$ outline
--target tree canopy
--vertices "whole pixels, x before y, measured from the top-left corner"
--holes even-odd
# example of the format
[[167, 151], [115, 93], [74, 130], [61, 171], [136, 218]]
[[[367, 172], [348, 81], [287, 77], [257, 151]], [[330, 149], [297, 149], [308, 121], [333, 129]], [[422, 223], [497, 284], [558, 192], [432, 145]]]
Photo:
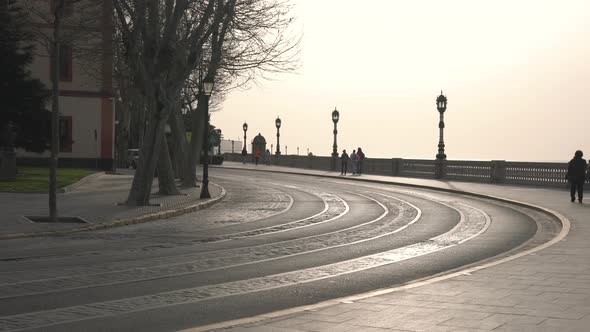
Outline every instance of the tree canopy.
[[32, 35], [26, 28], [28, 24], [26, 17], [21, 9], [11, 1], [8, 7], [0, 8], [0, 101], [0, 125], [2, 133], [0, 140], [0, 146], [7, 148], [20, 147], [30, 151], [41, 152], [49, 148], [49, 118], [50, 114], [45, 107], [48, 96], [48, 89], [37, 79], [32, 79], [29, 67], [33, 60], [33, 50], [34, 44]]

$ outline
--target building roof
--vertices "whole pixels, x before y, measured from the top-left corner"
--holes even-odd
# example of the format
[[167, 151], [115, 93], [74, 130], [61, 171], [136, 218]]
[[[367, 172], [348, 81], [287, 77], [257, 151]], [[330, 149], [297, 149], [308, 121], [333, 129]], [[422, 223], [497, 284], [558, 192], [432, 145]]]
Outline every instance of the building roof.
[[260, 133], [253, 139], [252, 144], [259, 144], [263, 145], [266, 144], [266, 140]]

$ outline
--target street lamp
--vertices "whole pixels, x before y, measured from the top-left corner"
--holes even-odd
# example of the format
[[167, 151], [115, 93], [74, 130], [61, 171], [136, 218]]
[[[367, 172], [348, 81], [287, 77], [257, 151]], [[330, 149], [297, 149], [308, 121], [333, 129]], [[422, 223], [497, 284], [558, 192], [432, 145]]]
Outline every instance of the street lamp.
[[246, 142], [246, 133], [248, 129], [248, 125], [245, 121], [243, 125], [244, 137], [244, 146], [242, 152], [243, 154], [247, 153]]
[[279, 130], [281, 126], [281, 120], [278, 116], [277, 119], [275, 121], [275, 125], [277, 129], [277, 143], [276, 147], [277, 147], [276, 151], [277, 159], [280, 154], [281, 154], [280, 150], [279, 139], [280, 135]]
[[333, 150], [332, 155], [332, 170], [336, 170], [337, 160], [338, 156], [337, 145], [337, 132], [338, 134], [337, 128], [337, 124], [339, 120], [339, 113], [336, 108], [335, 108], [333, 112], [332, 113], [332, 120], [334, 123], [334, 128], [333, 132], [334, 136]]
[[203, 174], [202, 189], [200, 195], [201, 199], [207, 198], [211, 198], [208, 188], [208, 168], [209, 136], [210, 123], [209, 104], [209, 99], [213, 89], [214, 82], [210, 77], [206, 77], [202, 84], [202, 88], [199, 92], [203, 95], [203, 100], [205, 105], [206, 123], [205, 122], [204, 139], [205, 153], [204, 157]]
[[445, 153], [444, 134], [444, 126], [445, 128], [444, 119], [444, 113], [447, 107], [447, 98], [443, 94], [441, 89], [441, 94], [437, 97], [436, 101], [437, 109], [440, 115], [439, 126], [439, 135], [438, 152], [436, 156], [436, 165], [435, 174], [437, 178], [442, 178], [444, 175], [444, 163], [447, 157]]

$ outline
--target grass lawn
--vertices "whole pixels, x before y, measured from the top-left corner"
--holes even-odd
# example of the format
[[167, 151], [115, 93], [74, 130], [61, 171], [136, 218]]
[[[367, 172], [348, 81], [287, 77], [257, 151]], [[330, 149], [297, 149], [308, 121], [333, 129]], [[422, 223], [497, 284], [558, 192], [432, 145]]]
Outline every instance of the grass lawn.
[[[24, 192], [29, 191], [48, 191], [49, 187], [49, 168], [33, 167], [19, 167], [16, 181], [8, 182], [0, 182], [0, 191]], [[99, 172], [98, 170], [84, 169], [60, 168], [57, 171], [57, 187], [61, 188], [76, 182], [82, 178], [88, 175]]]

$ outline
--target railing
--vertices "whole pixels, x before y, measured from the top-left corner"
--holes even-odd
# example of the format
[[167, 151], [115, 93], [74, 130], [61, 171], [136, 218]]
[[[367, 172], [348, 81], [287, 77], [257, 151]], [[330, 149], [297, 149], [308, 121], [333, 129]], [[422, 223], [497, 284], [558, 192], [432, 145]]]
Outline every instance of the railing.
[[446, 161], [446, 169], [445, 178], [451, 180], [475, 181], [482, 182], [489, 182], [492, 178], [492, 162], [488, 161], [470, 161], [459, 160], [455, 161]]
[[516, 184], [534, 184], [548, 186], [556, 186], [563, 187], [568, 183], [565, 177], [568, 167], [567, 163], [545, 163], [523, 162], [508, 162], [506, 165], [505, 183]]
[[399, 166], [397, 175], [402, 176], [410, 177], [429, 178], [434, 178], [435, 174], [435, 160], [405, 159], [398, 159]]
[[[388, 159], [368, 158], [363, 161], [363, 173], [368, 174], [396, 176], [426, 178], [435, 178], [437, 167], [441, 170], [440, 177], [447, 180], [469, 181], [493, 183], [519, 184], [558, 187], [564, 187], [568, 184], [565, 176], [567, 169], [567, 163], [525, 162], [513, 162], [500, 160], [486, 161], [452, 160], [439, 161], [433, 160], [408, 159], [396, 158]], [[300, 156], [288, 155], [290, 156], [271, 157], [273, 165], [300, 168], [322, 170], [330, 170], [332, 166], [332, 157]], [[242, 161], [241, 154], [224, 154], [226, 161]], [[340, 171], [340, 160], [336, 160], [336, 169]], [[251, 162], [250, 155], [247, 162]], [[259, 163], [264, 163], [262, 159]]]
[[387, 175], [393, 175], [393, 163], [392, 159], [365, 159], [363, 162], [363, 172], [368, 174]]

